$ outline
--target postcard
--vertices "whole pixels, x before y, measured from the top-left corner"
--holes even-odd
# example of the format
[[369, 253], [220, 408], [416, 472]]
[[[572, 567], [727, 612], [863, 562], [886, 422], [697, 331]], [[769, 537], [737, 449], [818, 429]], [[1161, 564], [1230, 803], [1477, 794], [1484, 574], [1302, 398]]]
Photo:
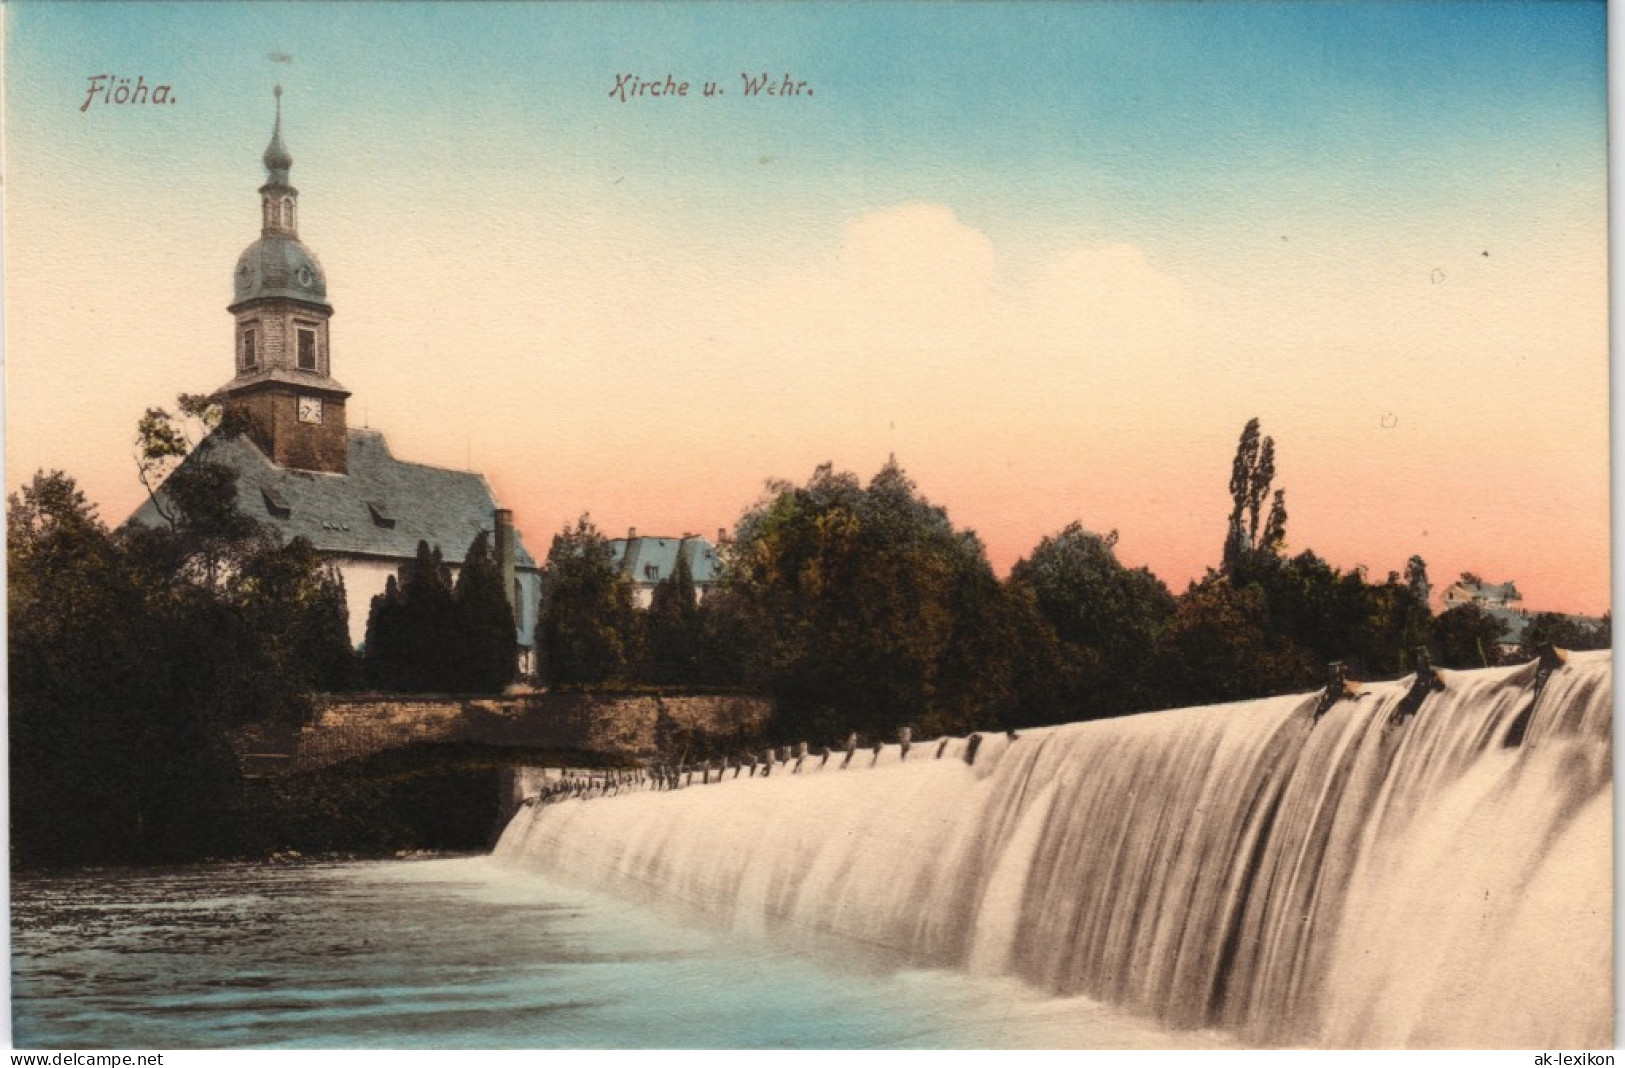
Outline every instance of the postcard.
[[1597, 1049], [1614, 1043], [1606, 5], [1597, 2], [555, 3], [16, 3], [5, 5], [4, 242], [12, 1044], [46, 1050], [1024, 1048]]

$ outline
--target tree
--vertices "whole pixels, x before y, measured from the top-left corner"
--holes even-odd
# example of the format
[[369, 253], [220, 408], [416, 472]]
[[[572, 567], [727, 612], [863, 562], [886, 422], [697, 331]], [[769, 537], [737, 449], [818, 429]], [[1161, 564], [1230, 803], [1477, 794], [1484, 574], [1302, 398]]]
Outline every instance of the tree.
[[1214, 576], [1195, 584], [1178, 600], [1175, 613], [1158, 637], [1155, 672], [1167, 705], [1191, 705], [1246, 699], [1312, 688], [1319, 679], [1315, 663], [1306, 652], [1273, 628], [1267, 598], [1258, 586], [1237, 587], [1223, 576]]
[[893, 459], [865, 486], [853, 475], [822, 464], [804, 486], [770, 482], [767, 495], [739, 521], [728, 581], [729, 610], [750, 621], [753, 636], [750, 674], [771, 686], [777, 712], [773, 730], [787, 740], [838, 740], [854, 730], [871, 737], [889, 736], [904, 724], [925, 732], [955, 726], [977, 714], [952, 687], [985, 671], [961, 659], [982, 655], [993, 643], [972, 642], [967, 624], [976, 612], [994, 613], [998, 586], [978, 538], [954, 529], [945, 511], [919, 496], [912, 482]]
[[1414, 599], [1425, 608], [1430, 605], [1431, 587], [1425, 560], [1419, 555], [1413, 555], [1407, 562], [1404, 580]]
[[136, 565], [129, 543], [107, 530], [70, 477], [42, 472], [8, 500], [8, 615], [13, 858], [24, 864], [141, 861], [195, 856], [227, 843], [235, 813], [236, 767], [225, 737], [219, 680], [228, 674], [237, 631], [213, 587], [195, 585], [187, 575], [149, 575]]
[[371, 599], [362, 652], [363, 677], [367, 686], [377, 690], [393, 690], [405, 658], [405, 639], [403, 629], [404, 607], [397, 575], [388, 575], [384, 590]]
[[515, 617], [500, 565], [486, 533], [482, 530], [469, 547], [452, 592], [455, 613], [456, 647], [454, 688], [460, 692], [497, 693], [513, 681], [517, 665], [517, 641]]
[[1414, 669], [1413, 654], [1417, 647], [1429, 645], [1432, 637], [1433, 618], [1425, 599], [1417, 599], [1417, 585], [1403, 581], [1397, 572], [1391, 572], [1382, 585], [1361, 583], [1358, 590], [1359, 603], [1358, 618], [1343, 658], [1369, 678], [1396, 676]]
[[1157, 637], [1175, 610], [1174, 599], [1161, 581], [1144, 568], [1128, 569], [1115, 558], [1116, 531], [1103, 537], [1089, 532], [1075, 521], [1053, 537], [1046, 536], [1029, 557], [1018, 561], [1010, 574], [1009, 584], [1030, 589], [1041, 617], [1055, 632], [1061, 657], [1069, 670], [1057, 681], [1062, 705], [1071, 711], [1068, 718], [1089, 718], [1149, 708], [1153, 700], [1149, 676]]
[[1273, 439], [1260, 434], [1259, 420], [1255, 417], [1245, 425], [1237, 445], [1229, 486], [1232, 502], [1221, 567], [1222, 573], [1236, 575], [1244, 573], [1257, 556], [1272, 557], [1284, 550], [1287, 514], [1284, 502], [1284, 491], [1276, 491], [1267, 518], [1261, 523], [1263, 503], [1269, 498], [1275, 471], [1275, 451]]
[[1288, 515], [1284, 502], [1284, 490], [1277, 489], [1274, 494], [1272, 505], [1265, 528], [1258, 547], [1262, 552], [1271, 556], [1280, 556], [1285, 550], [1286, 526]]
[[643, 665], [640, 673], [646, 681], [654, 683], [692, 684], [700, 681], [704, 670], [702, 655], [703, 638], [701, 613], [685, 542], [679, 545], [674, 571], [655, 586], [649, 607], [643, 614]]
[[1434, 635], [1440, 666], [1451, 668], [1473, 668], [1494, 666], [1500, 659], [1499, 646], [1506, 633], [1506, 625], [1476, 604], [1462, 604], [1441, 613], [1434, 621]]
[[233, 606], [243, 637], [238, 655], [235, 681], [225, 688], [230, 707], [228, 718], [235, 722], [298, 721], [312, 692], [352, 690], [359, 683], [359, 663], [348, 637], [348, 612], [342, 577], [326, 564], [310, 543], [301, 536], [282, 546], [273, 546], [245, 557], [225, 588], [226, 601]]
[[538, 627], [544, 673], [555, 684], [599, 683], [624, 678], [636, 658], [636, 623], [630, 582], [616, 569], [608, 542], [585, 514], [573, 528], [567, 527], [554, 538], [548, 557], [545, 599]]
[[177, 397], [177, 413], [159, 407], [148, 408], [138, 423], [135, 449], [138, 476], [157, 514], [175, 531], [187, 530], [200, 538], [233, 540], [253, 536], [259, 525], [236, 508], [236, 472], [231, 468], [208, 459], [212, 442], [230, 438], [242, 432], [242, 422], [209, 396], [183, 393]]
[[381, 690], [417, 693], [456, 692], [463, 682], [461, 633], [453, 599], [452, 578], [439, 548], [420, 539], [415, 557], [402, 565], [397, 575], [386, 579], [386, 590], [372, 601], [362, 662], [368, 685]]
[[1596, 620], [1559, 613], [1543, 612], [1532, 616], [1521, 638], [1519, 654], [1525, 657], [1537, 656], [1542, 646], [1548, 643], [1557, 647], [1575, 651], [1609, 648], [1611, 644], [1611, 620], [1608, 615]]

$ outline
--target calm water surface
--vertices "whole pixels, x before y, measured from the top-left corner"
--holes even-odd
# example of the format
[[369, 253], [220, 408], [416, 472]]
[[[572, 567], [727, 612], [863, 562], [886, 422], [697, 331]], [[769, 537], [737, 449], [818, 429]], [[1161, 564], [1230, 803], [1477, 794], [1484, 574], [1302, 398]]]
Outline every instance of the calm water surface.
[[677, 921], [659, 912], [499, 867], [486, 857], [295, 866], [235, 865], [21, 877], [13, 881], [13, 1040], [21, 1048], [436, 1047], [674, 1047], [821, 1048], [1213, 1045], [1225, 1039], [1213, 1033], [1168, 1033], [1083, 999], [1051, 1000], [1013, 983], [806, 956]]

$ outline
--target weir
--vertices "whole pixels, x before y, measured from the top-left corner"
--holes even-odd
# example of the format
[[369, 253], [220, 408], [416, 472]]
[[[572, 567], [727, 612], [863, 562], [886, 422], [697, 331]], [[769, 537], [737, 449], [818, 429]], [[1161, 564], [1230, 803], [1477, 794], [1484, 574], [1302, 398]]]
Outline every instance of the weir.
[[[695, 907], [734, 932], [826, 953], [879, 953], [896, 962], [1018, 977], [1059, 996], [1085, 995], [1124, 1006], [1178, 1028], [1221, 1027], [1254, 1044], [1354, 1047], [1594, 1048], [1613, 1045], [1611, 654], [1602, 651], [1473, 672], [1442, 671], [1361, 687], [1358, 699], [1323, 703], [1321, 694], [1281, 697], [961, 739], [845, 751], [848, 761], [769, 753], [771, 774], [692, 774], [692, 789], [606, 789], [527, 805], [516, 814], [495, 848], [497, 857], [593, 885]], [[1519, 745], [1505, 744], [1521, 719]]]

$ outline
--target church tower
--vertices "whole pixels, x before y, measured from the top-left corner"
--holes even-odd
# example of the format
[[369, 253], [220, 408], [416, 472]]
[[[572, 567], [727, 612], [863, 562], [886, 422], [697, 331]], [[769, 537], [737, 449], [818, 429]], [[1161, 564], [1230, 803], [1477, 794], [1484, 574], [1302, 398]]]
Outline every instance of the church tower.
[[293, 160], [282, 140], [280, 125], [281, 86], [276, 86], [276, 122], [263, 161], [268, 177], [259, 190], [262, 209], [261, 236], [239, 256], [234, 275], [234, 300], [227, 310], [235, 317], [234, 377], [221, 391], [228, 415], [243, 422], [248, 437], [275, 464], [286, 469], [347, 474], [346, 391], [330, 374], [329, 319], [334, 311], [326, 298], [325, 278], [316, 257], [298, 240], [298, 191], [288, 181]]

